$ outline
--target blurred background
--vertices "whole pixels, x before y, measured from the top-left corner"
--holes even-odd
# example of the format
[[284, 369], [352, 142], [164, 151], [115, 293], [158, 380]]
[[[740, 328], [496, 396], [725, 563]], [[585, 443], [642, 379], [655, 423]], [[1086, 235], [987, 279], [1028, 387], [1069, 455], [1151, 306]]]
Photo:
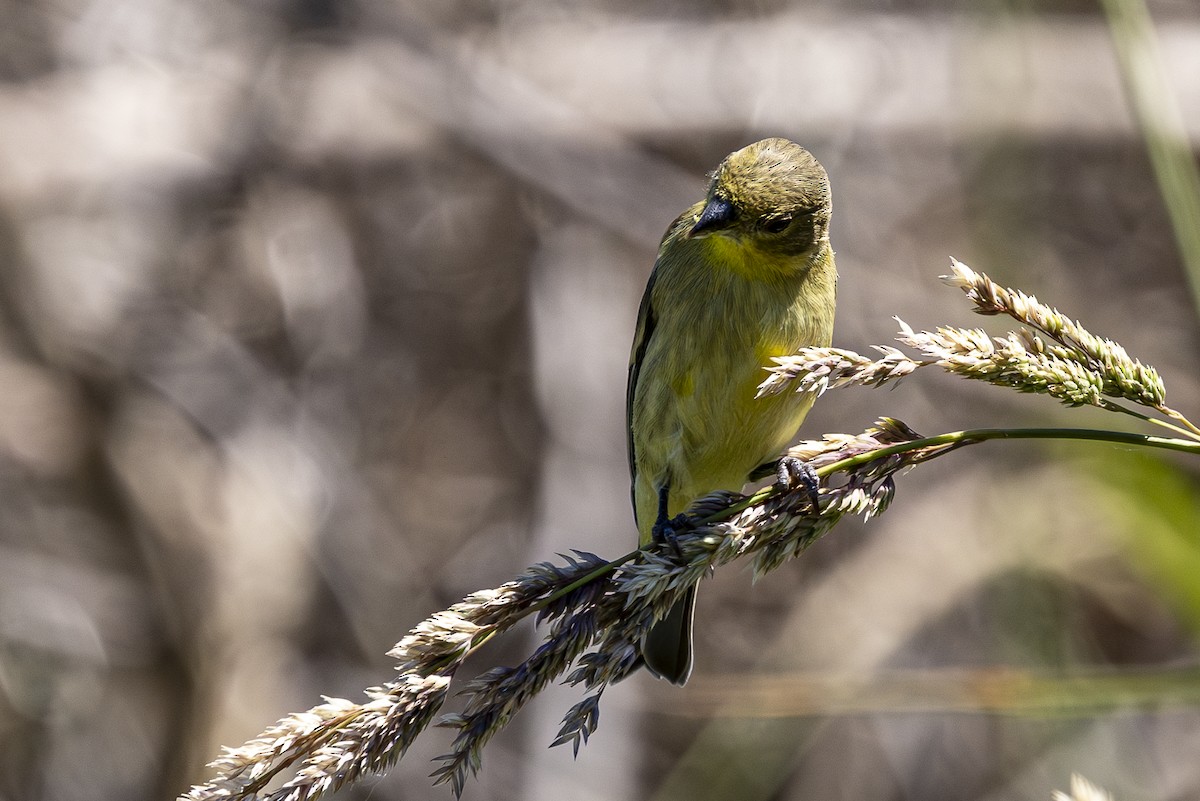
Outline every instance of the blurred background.
[[[1200, 8], [1194, 0], [991, 0], [983, 3], [561, 0], [0, 0], [0, 536], [0, 799], [166, 799], [206, 777], [205, 762], [324, 695], [352, 697], [393, 674], [386, 650], [424, 616], [572, 547], [615, 558], [634, 542], [625, 464], [624, 381], [636, 309], [662, 230], [705, 190], [705, 175], [730, 151], [764, 136], [784, 135], [809, 147], [831, 173], [840, 282], [837, 345], [862, 351], [895, 335], [894, 314], [918, 328], [945, 323], [1005, 330], [936, 281], [952, 256], [1055, 305], [1162, 370], [1173, 407], [1200, 418], [1197, 210], [1194, 153], [1200, 142]], [[697, 673], [682, 691], [639, 674], [605, 693], [601, 728], [578, 756], [546, 747], [577, 693], [559, 688], [537, 698], [489, 748], [467, 799], [1046, 799], [1077, 770], [1124, 799], [1200, 797], [1200, 473], [1192, 460], [1080, 443], [992, 443], [936, 461], [902, 479], [894, 506], [879, 521], [849, 523], [753, 588], [745, 568], [721, 571], [700, 592]], [[929, 373], [889, 390], [844, 389], [819, 402], [804, 433], [855, 432], [889, 414], [928, 434], [980, 426], [1061, 425], [1128, 428], [1127, 420]], [[434, 729], [385, 777], [342, 791], [340, 798], [450, 798], [426, 778], [447, 734]], [[483, 649], [470, 671], [522, 659], [535, 642], [527, 629]]]

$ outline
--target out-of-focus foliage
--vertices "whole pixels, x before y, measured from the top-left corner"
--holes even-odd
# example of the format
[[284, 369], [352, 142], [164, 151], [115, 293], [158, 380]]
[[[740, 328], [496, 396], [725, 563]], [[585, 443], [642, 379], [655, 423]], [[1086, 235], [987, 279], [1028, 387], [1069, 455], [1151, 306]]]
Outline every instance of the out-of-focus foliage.
[[[203, 776], [203, 762], [325, 693], [351, 696], [389, 673], [385, 650], [422, 616], [571, 546], [615, 557], [633, 544], [622, 427], [625, 367], [636, 305], [662, 229], [704, 190], [704, 174], [729, 150], [766, 135], [785, 135], [809, 147], [830, 171], [835, 201], [832, 235], [842, 276], [835, 344], [861, 349], [890, 335], [892, 313], [918, 326], [971, 319], [956, 293], [934, 282], [952, 253], [1011, 286], [1057, 300], [1162, 372], [1174, 407], [1196, 417], [1199, 328], [1170, 224], [1099, 6], [1068, 0], [1005, 4], [712, 2], [226, 2], [222, 0], [0, 1], [0, 709], [0, 799], [169, 798]], [[636, 677], [606, 693], [604, 721], [575, 763], [564, 748], [546, 752], [564, 705], [546, 697], [495, 743], [472, 797], [687, 797], [1044, 799], [1078, 770], [1120, 798], [1188, 798], [1200, 788], [1197, 709], [1147, 706], [1048, 719], [929, 710], [772, 718], [772, 700], [803, 692], [805, 677], [1006, 667], [1055, 672], [1196, 664], [1194, 592], [1165, 542], [1192, 543], [1196, 467], [1179, 459], [1096, 474], [1037, 446], [989, 446], [914, 471], [885, 519], [841, 530], [755, 588], [736, 570], [718, 574], [701, 591], [697, 679], [682, 691]], [[1097, 423], [1095, 416], [968, 383], [922, 376], [892, 392], [849, 390], [813, 411], [804, 432], [855, 431], [885, 413], [929, 433], [975, 425]], [[1200, 134], [1200, 11], [1191, 0], [1150, 2], [1166, 78], [1194, 153]], [[428, 757], [446, 750], [434, 734], [383, 780], [344, 796], [428, 797]], [[720, 689], [775, 678], [759, 702], [722, 705]], [[1157, 504], [1153, 539], [1137, 539], [1145, 515], [1110, 510]], [[482, 660], [507, 661], [521, 644], [495, 643]]]
[[1186, 625], [1194, 635], [1200, 630], [1200, 584], [1194, 579], [1200, 572], [1200, 505], [1196, 502], [1199, 494], [1195, 471], [1189, 475], [1160, 461], [1140, 453], [1121, 453], [1102, 460], [1094, 458], [1089, 465], [1102, 490], [1093, 495], [1111, 518], [1115, 530], [1123, 534], [1134, 566], [1145, 572], [1147, 581], [1157, 587], [1163, 600], [1169, 604], [1181, 623]]

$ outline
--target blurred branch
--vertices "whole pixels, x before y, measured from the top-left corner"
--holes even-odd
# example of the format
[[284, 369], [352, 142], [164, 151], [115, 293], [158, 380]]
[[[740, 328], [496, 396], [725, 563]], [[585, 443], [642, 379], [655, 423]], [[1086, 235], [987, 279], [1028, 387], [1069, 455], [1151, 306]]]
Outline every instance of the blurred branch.
[[698, 677], [687, 689], [686, 703], [662, 703], [657, 713], [693, 718], [710, 718], [735, 709], [737, 717], [764, 718], [903, 712], [953, 712], [1079, 716], [1120, 709], [1200, 703], [1200, 668], [1193, 665], [1175, 668], [1135, 668], [1054, 674], [1009, 668], [909, 670], [886, 670], [859, 676], [840, 674], [802, 673]]
[[[364, 48], [379, 79], [381, 96], [461, 137], [485, 157], [617, 235], [641, 247], [655, 247], [662, 236], [661, 209], [687, 206], [698, 185], [695, 176], [644, 150], [613, 129], [550, 94], [484, 52], [462, 47], [460, 41], [436, 28], [411, 21], [407, 47], [389, 39]], [[395, 74], [408, 76], [404, 82], [393, 81]], [[637, 193], [629, 193], [630, 186], [641, 187]]]
[[1176, 238], [1192, 294], [1194, 308], [1200, 313], [1200, 208], [1200, 177], [1182, 116], [1162, 60], [1153, 23], [1144, 0], [1102, 0], [1129, 101], [1146, 142], [1148, 152]]

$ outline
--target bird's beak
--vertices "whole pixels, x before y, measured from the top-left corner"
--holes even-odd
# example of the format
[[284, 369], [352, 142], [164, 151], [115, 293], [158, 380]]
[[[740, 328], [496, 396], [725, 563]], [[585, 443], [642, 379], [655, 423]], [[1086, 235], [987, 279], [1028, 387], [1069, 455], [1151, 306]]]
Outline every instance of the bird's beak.
[[736, 209], [732, 203], [720, 197], [714, 197], [707, 204], [696, 222], [687, 234], [688, 238], [700, 237], [723, 230], [731, 225], [736, 220]]

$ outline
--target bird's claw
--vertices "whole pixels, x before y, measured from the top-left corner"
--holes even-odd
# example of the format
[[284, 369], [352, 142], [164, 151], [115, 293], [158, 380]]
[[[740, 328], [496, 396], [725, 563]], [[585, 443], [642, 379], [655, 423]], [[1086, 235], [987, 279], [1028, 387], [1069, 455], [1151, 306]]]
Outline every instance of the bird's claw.
[[776, 485], [786, 490], [799, 489], [804, 490], [813, 510], [819, 510], [819, 497], [820, 481], [814, 469], [809, 464], [791, 456], [784, 456], [779, 459], [776, 472]]
[[657, 522], [652, 530], [653, 541], [657, 543], [666, 543], [678, 558], [683, 556], [678, 541], [678, 532], [685, 528], [688, 520], [687, 515], [681, 514], [669, 520], [661, 519]]

